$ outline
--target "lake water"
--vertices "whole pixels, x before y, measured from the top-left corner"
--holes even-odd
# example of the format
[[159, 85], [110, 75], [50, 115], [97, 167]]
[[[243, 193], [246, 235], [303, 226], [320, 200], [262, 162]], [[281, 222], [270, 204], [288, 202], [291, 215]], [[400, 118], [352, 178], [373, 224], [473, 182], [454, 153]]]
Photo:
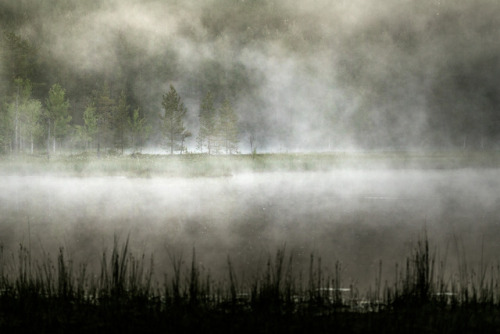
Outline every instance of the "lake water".
[[339, 260], [343, 263], [345, 280], [365, 284], [374, 278], [381, 259], [387, 272], [393, 272], [394, 263], [403, 261], [425, 228], [440, 258], [445, 258], [451, 268], [456, 262], [456, 255], [463, 246], [467, 252], [467, 260], [473, 265], [482, 260], [495, 265], [500, 252], [500, 170], [341, 170], [329, 172], [240, 174], [231, 177], [209, 178], [154, 178], [150, 179], [115, 177], [0, 176], [0, 241], [5, 248], [15, 252], [19, 243], [29, 244], [36, 253], [55, 252], [60, 245], [76, 260], [98, 263], [102, 250], [111, 248], [114, 234], [124, 240], [129, 233], [134, 252], [154, 253], [159, 271], [168, 264], [168, 253], [183, 252], [188, 259], [194, 246], [201, 265], [223, 271], [228, 253], [241, 271], [251, 272], [264, 264], [268, 256], [284, 245], [300, 266], [308, 263], [311, 252], [322, 256], [324, 266], [333, 267], [333, 262]]

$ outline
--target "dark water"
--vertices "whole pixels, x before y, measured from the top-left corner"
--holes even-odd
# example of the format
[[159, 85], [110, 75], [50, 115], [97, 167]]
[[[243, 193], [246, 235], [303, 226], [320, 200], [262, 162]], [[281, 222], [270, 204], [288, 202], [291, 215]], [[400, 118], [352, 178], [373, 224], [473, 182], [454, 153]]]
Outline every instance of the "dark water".
[[425, 228], [438, 256], [451, 268], [456, 265], [457, 255], [463, 247], [466, 251], [466, 259], [472, 267], [480, 262], [496, 265], [500, 251], [500, 170], [446, 170], [442, 171], [398, 170], [351, 171], [340, 170], [331, 172], [242, 174], [223, 178], [156, 178], [148, 179], [113, 177], [74, 178], [14, 176], [2, 176], [0, 184], [0, 241], [5, 248], [15, 252], [19, 243], [29, 244], [34, 253], [55, 253], [60, 245], [77, 261], [98, 262], [102, 251], [111, 248], [114, 234], [124, 240], [130, 232], [134, 252], [154, 253], [158, 273], [167, 269], [169, 253], [182, 253], [188, 261], [192, 247], [196, 247], [198, 262], [215, 272], [224, 272], [228, 253], [240, 271], [250, 275], [265, 262], [268, 255], [284, 245], [294, 256], [298, 268], [308, 263], [311, 252], [322, 256], [324, 266], [333, 267], [334, 261], [339, 260], [343, 263], [345, 281], [362, 285], [372, 282], [382, 259], [385, 273], [393, 273], [394, 263], [403, 261]]

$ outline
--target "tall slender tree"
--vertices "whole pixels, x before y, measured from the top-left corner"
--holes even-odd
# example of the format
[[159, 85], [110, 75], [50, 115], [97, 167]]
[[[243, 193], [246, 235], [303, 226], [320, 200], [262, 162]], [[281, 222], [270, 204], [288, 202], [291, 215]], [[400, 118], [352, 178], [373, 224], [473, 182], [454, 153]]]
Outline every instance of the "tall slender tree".
[[185, 145], [186, 139], [192, 136], [192, 134], [190, 131], [186, 130], [181, 134], [180, 145], [180, 146], [179, 150], [182, 155], [183, 152], [187, 152], [187, 148]]
[[39, 100], [33, 99], [29, 99], [20, 106], [21, 111], [22, 123], [22, 136], [26, 139], [22, 141], [24, 142], [28, 141], [29, 145], [29, 150], [32, 155], [34, 153], [35, 139], [40, 132], [40, 123], [42, 112], [42, 104]]
[[122, 90], [117, 104], [114, 110], [113, 121], [114, 143], [115, 147], [121, 151], [121, 154], [123, 154], [127, 136], [126, 136], [128, 129], [129, 111], [130, 107], [127, 103], [127, 98], [125, 92]]
[[238, 134], [239, 136], [237, 123], [238, 119], [231, 102], [227, 99], [225, 99], [219, 111], [218, 123], [217, 124], [218, 128], [219, 140], [221, 148], [227, 154], [232, 154], [238, 152]]
[[213, 98], [211, 92], [208, 92], [202, 101], [200, 106], [199, 117], [199, 131], [197, 139], [197, 143], [198, 149], [202, 152], [204, 147], [206, 147], [209, 156], [212, 152], [215, 140], [216, 133], [216, 110], [214, 106]]
[[32, 90], [31, 82], [27, 79], [24, 80], [19, 78], [15, 80], [16, 88], [16, 92], [12, 102], [7, 106], [7, 115], [12, 115], [14, 140], [14, 148], [15, 152], [24, 151], [28, 145], [31, 154], [33, 154], [35, 138], [38, 134], [40, 125], [39, 123], [42, 112], [42, 106], [39, 100], [31, 98]]
[[129, 126], [130, 132], [131, 146], [134, 151], [141, 150], [141, 148], [149, 134], [151, 130], [151, 126], [147, 125], [144, 117], [140, 115], [139, 107], [133, 110], [131, 118], [129, 118]]
[[101, 91], [94, 93], [97, 122], [97, 153], [99, 157], [102, 145], [107, 146], [111, 140], [111, 136], [110, 132], [112, 125], [112, 121], [115, 108], [115, 100], [111, 98], [111, 94], [109, 86], [106, 81], [103, 86]]
[[58, 84], [54, 84], [49, 91], [49, 95], [46, 101], [46, 105], [48, 122], [48, 140], [50, 143], [50, 139], [52, 133], [53, 145], [53, 153], [56, 153], [56, 139], [64, 137], [68, 131], [71, 118], [69, 114], [69, 102], [65, 96], [65, 90]]
[[4, 154], [11, 151], [12, 143], [11, 139], [12, 137], [12, 116], [10, 108], [6, 104], [2, 104], [0, 107], [0, 153]]
[[175, 150], [183, 150], [182, 144], [188, 133], [184, 126], [184, 120], [187, 110], [182, 102], [180, 97], [173, 86], [170, 84], [170, 89], [163, 97], [162, 105], [164, 109], [164, 113], [159, 115], [162, 121], [163, 133], [167, 147], [170, 151], [170, 154], [173, 154]]
[[85, 150], [92, 149], [92, 143], [95, 141], [98, 130], [97, 125], [98, 120], [97, 118], [96, 109], [92, 101], [87, 106], [83, 114], [84, 126], [76, 125], [76, 131], [79, 138], [80, 142], [83, 142]]

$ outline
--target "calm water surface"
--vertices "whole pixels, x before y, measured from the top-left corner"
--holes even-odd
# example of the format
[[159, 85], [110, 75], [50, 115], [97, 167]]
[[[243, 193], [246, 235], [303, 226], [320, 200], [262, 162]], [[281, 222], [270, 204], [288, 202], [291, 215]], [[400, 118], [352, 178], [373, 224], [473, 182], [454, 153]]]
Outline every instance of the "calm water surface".
[[285, 245], [298, 262], [307, 262], [311, 252], [322, 255], [324, 264], [339, 260], [346, 264], [345, 277], [360, 281], [375, 272], [381, 259], [392, 269], [394, 262], [402, 260], [425, 227], [438, 252], [452, 264], [459, 247], [466, 247], [469, 262], [479, 262], [480, 252], [491, 263], [498, 261], [500, 233], [500, 170], [462, 170], [430, 171], [410, 170], [332, 171], [334, 172], [241, 174], [230, 177], [212, 178], [154, 178], [96, 177], [82, 178], [46, 176], [0, 176], [0, 242], [8, 249], [15, 249], [19, 243], [30, 243], [33, 250], [41, 253], [62, 246], [75, 257], [91, 262], [104, 249], [111, 247], [114, 234], [124, 239], [129, 232], [135, 251], [159, 254], [158, 261], [163, 262], [162, 254], [172, 250], [190, 253], [192, 247], [196, 247], [200, 260], [208, 266], [222, 267], [228, 253], [236, 263], [250, 271], [278, 248]]

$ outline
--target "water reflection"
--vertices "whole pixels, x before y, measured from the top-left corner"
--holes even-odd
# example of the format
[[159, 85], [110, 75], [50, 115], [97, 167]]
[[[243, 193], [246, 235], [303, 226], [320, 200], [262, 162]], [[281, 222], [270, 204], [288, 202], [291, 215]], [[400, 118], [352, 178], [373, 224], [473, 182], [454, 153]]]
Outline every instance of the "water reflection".
[[0, 185], [0, 240], [6, 248], [15, 248], [19, 242], [26, 242], [29, 229], [36, 250], [40, 251], [63, 245], [74, 255], [88, 260], [110, 246], [114, 233], [123, 236], [130, 233], [135, 247], [142, 251], [160, 254], [171, 248], [190, 249], [194, 246], [207, 264], [223, 267], [226, 254], [231, 254], [235, 262], [250, 268], [285, 243], [298, 262], [307, 262], [311, 250], [322, 255], [324, 264], [338, 259], [347, 264], [346, 275], [360, 281], [376, 272], [380, 258], [390, 267], [408, 253], [410, 243], [425, 226], [433, 240], [439, 244], [439, 251], [445, 253], [453, 261], [453, 240], [458, 240], [470, 251], [468, 261], [479, 261], [480, 254], [473, 251], [484, 243], [483, 256], [491, 262], [499, 252], [497, 241], [500, 236], [500, 172], [495, 170], [414, 171], [394, 170], [362, 171], [358, 170], [317, 173], [282, 173], [242, 174], [224, 178], [157, 178], [149, 179], [114, 177], [73, 178], [14, 176], [3, 176]]

